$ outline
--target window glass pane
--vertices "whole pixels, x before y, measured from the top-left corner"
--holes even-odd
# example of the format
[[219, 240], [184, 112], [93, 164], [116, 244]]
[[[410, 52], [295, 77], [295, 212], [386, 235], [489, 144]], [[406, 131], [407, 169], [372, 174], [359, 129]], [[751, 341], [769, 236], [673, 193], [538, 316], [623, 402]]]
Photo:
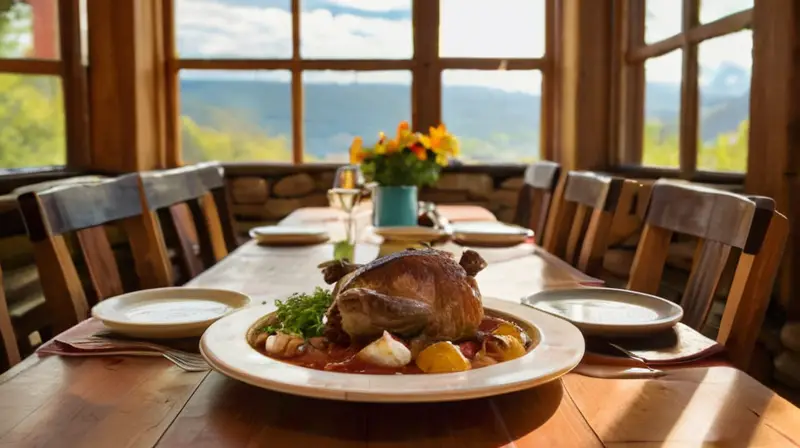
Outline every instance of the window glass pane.
[[682, 50], [678, 50], [660, 57], [649, 59], [645, 62], [645, 81], [646, 81], [642, 164], [651, 166], [679, 167], [679, 133], [681, 92], [682, 60]]
[[243, 58], [290, 59], [292, 54], [292, 21], [290, 7], [290, 0], [176, 0], [176, 32], [178, 55], [184, 58]]
[[440, 53], [442, 57], [540, 57], [544, 55], [545, 45], [545, 0], [440, 0]]
[[754, 0], [700, 0], [700, 22], [705, 23], [713, 21], [734, 13], [753, 7], [754, 3]]
[[185, 70], [180, 72], [182, 152], [184, 160], [189, 163], [211, 160], [230, 161], [271, 161], [292, 162], [291, 137], [292, 133], [290, 72], [286, 71], [235, 71], [213, 70]]
[[752, 31], [746, 30], [705, 41], [698, 46], [698, 59], [700, 67], [699, 89], [700, 113], [698, 154], [697, 167], [701, 170], [724, 171], [746, 171], [748, 146], [750, 85], [752, 62]]
[[382, 131], [393, 136], [399, 121], [411, 121], [411, 74], [407, 71], [354, 72], [350, 71], [304, 71], [303, 75], [305, 107], [304, 112], [304, 160], [311, 162], [348, 162], [350, 145], [354, 136], [361, 136], [368, 147], [378, 140], [378, 133]]
[[54, 76], [36, 76], [9, 74], [0, 74], [0, 168], [16, 168], [36, 166], [63, 165], [66, 161], [64, 112], [62, 92], [59, 78]]
[[650, 43], [665, 39], [681, 32], [682, 28], [682, 1], [678, 0], [646, 0], [645, 43]]
[[461, 159], [466, 163], [530, 163], [540, 158], [539, 142], [541, 109], [541, 85], [542, 77], [540, 71], [504, 71], [444, 70], [442, 81], [442, 119], [449, 129], [459, 140], [462, 152]]
[[413, 52], [411, 14], [411, 0], [305, 0], [301, 2], [303, 8], [301, 18], [301, 54], [302, 58], [325, 59], [411, 59]]
[[59, 58], [58, 0], [6, 0], [0, 2], [0, 58], [14, 58], [55, 59]]

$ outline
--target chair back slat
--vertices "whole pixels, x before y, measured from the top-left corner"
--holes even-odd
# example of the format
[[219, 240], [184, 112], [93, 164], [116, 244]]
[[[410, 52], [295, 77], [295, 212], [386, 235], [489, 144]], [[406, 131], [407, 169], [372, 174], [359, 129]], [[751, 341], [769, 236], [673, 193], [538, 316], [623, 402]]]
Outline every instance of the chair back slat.
[[747, 242], [757, 203], [745, 197], [688, 183], [659, 180], [653, 184], [643, 230], [631, 270], [628, 288], [634, 290], [652, 294], [658, 293], [672, 235], [676, 233], [697, 237], [699, 241], [693, 260], [690, 275], [682, 296], [681, 305], [684, 310], [683, 323], [699, 330], [705, 321], [732, 247], [743, 249]]
[[206, 265], [210, 265], [225, 257], [228, 253], [224, 235], [223, 228], [217, 206], [213, 196], [209, 192], [196, 201], [192, 201], [188, 204], [196, 225], [201, 254], [203, 261]]
[[194, 225], [186, 212], [189, 208], [184, 205], [179, 203], [169, 207], [158, 210], [157, 212], [162, 229], [164, 234], [165, 242], [170, 243], [174, 243], [179, 256], [177, 262], [181, 277], [186, 280], [193, 278], [200, 274], [203, 270], [203, 264], [200, 259], [195, 256], [195, 243], [192, 237], [189, 233], [188, 228]]
[[[42, 211], [47, 217], [46, 221], [50, 229], [41, 229], [34, 226], [28, 228], [31, 238], [38, 241], [48, 234], [59, 235], [142, 214], [137, 174], [130, 174], [113, 180], [87, 184], [63, 185], [39, 192]], [[19, 196], [23, 198], [38, 193], [30, 192]]]
[[660, 180], [655, 183], [651, 194], [650, 203], [646, 219], [647, 224], [671, 230], [675, 232], [707, 240], [717, 241], [733, 247], [742, 248], [747, 238], [755, 207], [753, 202], [742, 196], [727, 192], [687, 183]]
[[14, 329], [12, 325], [4, 290], [3, 276], [2, 269], [0, 269], [0, 337], [2, 340], [5, 356], [6, 367], [10, 368], [20, 362], [21, 358]]
[[118, 266], [105, 230], [102, 226], [82, 229], [76, 232], [92, 284], [97, 296], [98, 301], [124, 293]]
[[697, 247], [696, 254], [693, 258], [693, 266], [683, 294], [684, 299], [681, 300], [681, 305], [684, 311], [682, 322], [693, 328], [700, 329], [705, 322], [712, 303], [721, 277], [731, 251], [731, 246], [712, 240], [700, 240]]
[[534, 230], [535, 238], [541, 243], [544, 239], [547, 218], [551, 205], [554, 191], [559, 181], [560, 165], [554, 162], [542, 161], [529, 165], [526, 169], [524, 176], [524, 183], [519, 194], [514, 222], [525, 227]]

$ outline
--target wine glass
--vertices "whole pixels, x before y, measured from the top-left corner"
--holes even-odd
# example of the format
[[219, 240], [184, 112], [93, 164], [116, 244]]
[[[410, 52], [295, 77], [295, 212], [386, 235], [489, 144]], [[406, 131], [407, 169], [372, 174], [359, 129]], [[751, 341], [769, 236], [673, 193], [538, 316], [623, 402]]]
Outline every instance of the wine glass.
[[346, 224], [345, 222], [346, 241], [350, 243], [354, 242], [354, 226], [353, 211], [360, 201], [365, 181], [363, 174], [358, 165], [346, 165], [337, 169], [334, 179], [333, 187], [328, 192], [328, 199], [332, 206], [341, 209], [347, 213]]

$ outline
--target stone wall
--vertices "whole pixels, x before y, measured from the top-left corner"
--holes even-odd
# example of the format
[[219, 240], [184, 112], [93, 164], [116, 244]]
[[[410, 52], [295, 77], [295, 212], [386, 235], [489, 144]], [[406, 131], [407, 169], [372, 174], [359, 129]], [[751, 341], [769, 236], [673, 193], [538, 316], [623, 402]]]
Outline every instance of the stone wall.
[[[233, 210], [239, 231], [244, 233], [254, 226], [277, 222], [296, 209], [304, 207], [324, 207], [328, 205], [327, 191], [333, 184], [336, 166], [269, 166], [265, 165], [237, 166], [225, 166], [233, 204]], [[501, 220], [507, 222], [513, 221], [519, 191], [523, 183], [524, 167], [455, 167], [446, 169], [435, 186], [423, 188], [420, 192], [420, 200], [443, 204], [471, 204], [483, 206], [491, 211]]]

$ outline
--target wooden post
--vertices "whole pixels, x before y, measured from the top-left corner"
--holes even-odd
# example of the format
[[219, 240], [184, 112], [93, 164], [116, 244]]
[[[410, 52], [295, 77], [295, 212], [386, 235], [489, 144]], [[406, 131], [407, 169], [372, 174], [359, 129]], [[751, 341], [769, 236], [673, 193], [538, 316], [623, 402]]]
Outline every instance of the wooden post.
[[166, 90], [165, 67], [166, 61], [163, 40], [163, 18], [161, 0], [87, 0], [88, 25], [92, 32], [88, 35], [91, 60], [90, 92], [92, 169], [112, 172], [122, 172], [163, 168], [166, 166], [166, 118], [165, 104]]
[[609, 116], [611, 96], [612, 21], [613, 13], [612, 0], [563, 0], [561, 4], [562, 20], [560, 30], [561, 45], [556, 65], [556, 76], [560, 77], [558, 101], [560, 111], [559, 130], [560, 153], [556, 152], [563, 169], [606, 169], [609, 163], [609, 140], [611, 121]]
[[441, 121], [441, 101], [419, 102], [426, 98], [441, 98], [441, 68], [439, 62], [439, 2], [428, 0], [414, 0], [412, 5], [414, 30], [414, 61], [412, 89], [412, 125], [414, 129], [426, 133], [429, 127], [438, 125]]
[[763, 195], [775, 198], [777, 209], [788, 216], [790, 224], [790, 236], [785, 252], [780, 285], [781, 299], [791, 318], [800, 318], [800, 279], [796, 273], [800, 262], [800, 204], [797, 199], [800, 193], [800, 107], [800, 6], [793, 0], [775, 0], [771, 2], [756, 2], [753, 11], [753, 65], [751, 87], [749, 152], [745, 186], [748, 193]]

